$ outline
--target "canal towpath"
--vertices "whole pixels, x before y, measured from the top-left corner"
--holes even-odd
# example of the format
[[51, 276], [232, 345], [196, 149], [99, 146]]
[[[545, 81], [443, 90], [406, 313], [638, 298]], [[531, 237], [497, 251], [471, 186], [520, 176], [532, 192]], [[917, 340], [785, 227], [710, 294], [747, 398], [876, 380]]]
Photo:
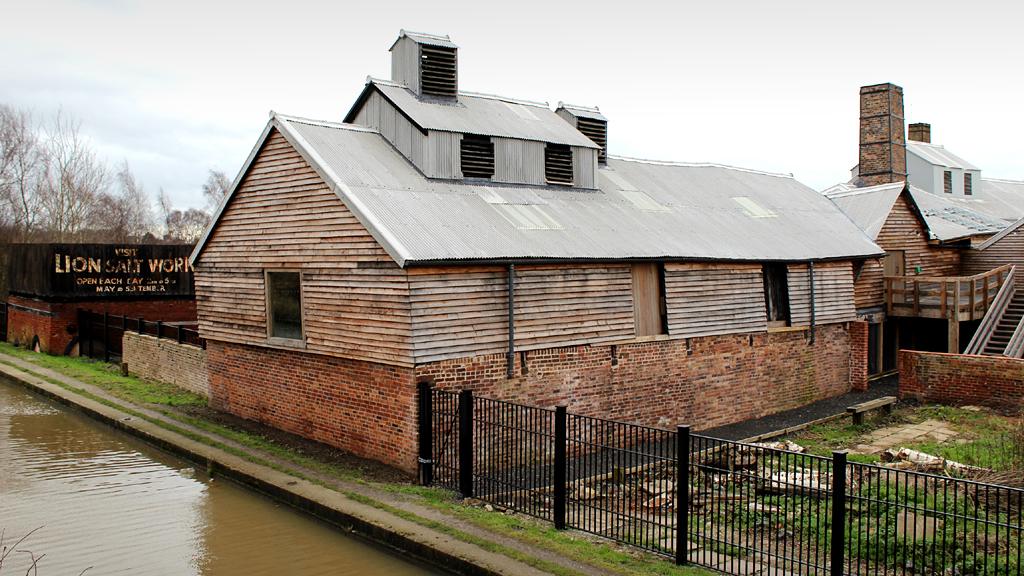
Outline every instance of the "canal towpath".
[[170, 417], [154, 409], [124, 400], [99, 387], [38, 364], [0, 352], [0, 378], [21, 385], [195, 463], [206, 466], [214, 475], [225, 477], [298, 508], [362, 537], [393, 549], [397, 552], [458, 573], [469, 574], [536, 575], [556, 573], [609, 575], [621, 573], [604, 569], [480, 526], [434, 508], [418, 504], [398, 493], [380, 489], [365, 483], [341, 479], [237, 442], [230, 438]]

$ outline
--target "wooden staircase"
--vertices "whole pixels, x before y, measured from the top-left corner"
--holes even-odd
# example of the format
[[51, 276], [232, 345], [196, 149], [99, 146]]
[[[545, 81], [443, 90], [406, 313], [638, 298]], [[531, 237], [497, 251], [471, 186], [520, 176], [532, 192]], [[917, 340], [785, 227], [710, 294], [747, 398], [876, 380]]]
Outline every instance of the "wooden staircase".
[[1007, 356], [1013, 358], [1024, 358], [1024, 291], [1016, 291], [1014, 280], [1016, 272], [1015, 267], [1011, 267], [1009, 272], [983, 318], [966, 349], [964, 354], [978, 354], [998, 356]]
[[1024, 293], [1016, 293], [1005, 308], [995, 324], [995, 328], [981, 352], [985, 355], [1005, 355], [1009, 345], [1024, 318]]

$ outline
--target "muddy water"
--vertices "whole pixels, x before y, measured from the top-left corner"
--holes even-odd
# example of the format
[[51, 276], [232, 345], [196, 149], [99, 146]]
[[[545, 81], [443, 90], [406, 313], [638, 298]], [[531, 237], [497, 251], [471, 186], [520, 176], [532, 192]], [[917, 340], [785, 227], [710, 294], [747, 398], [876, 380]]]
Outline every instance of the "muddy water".
[[[4, 530], [4, 546], [40, 526], [18, 549], [46, 555], [38, 562], [39, 575], [76, 575], [88, 567], [87, 576], [118, 574], [147, 575], [354, 575], [375, 574], [400, 575], [429, 574], [428, 570], [391, 555], [223, 479], [214, 481], [184, 462], [11, 385], [0, 382], [0, 529]], [[13, 552], [3, 564], [0, 574], [24, 574], [32, 559], [29, 553]]]

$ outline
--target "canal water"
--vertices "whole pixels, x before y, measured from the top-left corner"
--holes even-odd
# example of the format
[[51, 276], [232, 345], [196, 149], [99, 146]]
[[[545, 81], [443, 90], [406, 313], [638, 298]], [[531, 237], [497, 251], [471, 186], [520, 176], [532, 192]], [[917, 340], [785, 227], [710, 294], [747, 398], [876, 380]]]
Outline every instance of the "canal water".
[[[222, 479], [212, 479], [185, 462], [12, 385], [0, 382], [0, 525], [6, 547], [35, 528], [39, 529], [17, 548], [35, 553], [39, 575], [77, 575], [87, 568], [86, 576], [121, 574], [144, 575], [348, 575], [383, 574], [400, 576], [426, 574], [430, 571], [346, 535], [325, 524]], [[24, 574], [31, 562], [31, 554], [13, 551], [0, 568], [0, 574]]]

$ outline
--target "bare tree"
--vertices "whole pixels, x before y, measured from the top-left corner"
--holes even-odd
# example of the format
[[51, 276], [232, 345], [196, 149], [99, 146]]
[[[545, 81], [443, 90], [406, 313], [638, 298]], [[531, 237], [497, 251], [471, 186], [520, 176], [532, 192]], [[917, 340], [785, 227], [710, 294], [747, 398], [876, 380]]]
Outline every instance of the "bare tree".
[[38, 193], [41, 162], [41, 149], [36, 132], [29, 113], [0, 104], [0, 223], [8, 232], [8, 241], [27, 241], [35, 229], [39, 211], [39, 197]]
[[129, 164], [125, 160], [114, 177], [116, 188], [114, 193], [99, 193], [92, 210], [93, 215], [90, 219], [93, 225], [107, 234], [108, 240], [123, 242], [137, 241], [149, 232], [152, 225], [152, 214], [147, 194], [130, 169]]
[[208, 172], [207, 180], [202, 187], [202, 191], [207, 204], [207, 211], [212, 214], [216, 211], [220, 204], [227, 195], [231, 186], [231, 182], [223, 172], [211, 169]]
[[44, 147], [42, 180], [39, 192], [44, 223], [55, 241], [62, 242], [74, 240], [87, 224], [99, 195], [104, 192], [108, 182], [107, 169], [80, 133], [78, 124], [65, 116], [62, 112], [58, 112], [48, 132]]
[[167, 221], [167, 231], [165, 239], [191, 244], [196, 243], [202, 235], [210, 221], [210, 215], [206, 211], [190, 208], [184, 211], [175, 210], [171, 213]]

